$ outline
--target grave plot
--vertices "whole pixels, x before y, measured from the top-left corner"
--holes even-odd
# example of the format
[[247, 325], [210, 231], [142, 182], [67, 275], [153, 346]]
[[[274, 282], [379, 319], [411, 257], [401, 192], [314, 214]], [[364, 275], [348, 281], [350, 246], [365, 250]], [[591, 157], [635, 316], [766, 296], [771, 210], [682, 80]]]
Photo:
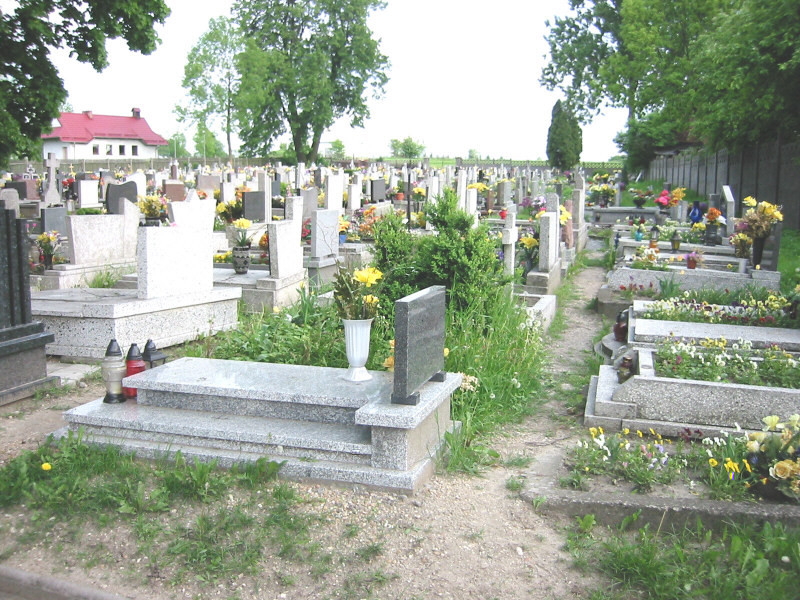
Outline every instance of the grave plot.
[[194, 358], [182, 358], [125, 379], [124, 385], [138, 389], [138, 401], [104, 405], [102, 398], [64, 413], [69, 427], [56, 433], [59, 437], [82, 428], [89, 443], [114, 445], [146, 457], [174, 456], [179, 450], [184, 457], [206, 461], [217, 460], [223, 466], [266, 458], [283, 462], [280, 474], [285, 477], [347, 483], [413, 493], [433, 472], [435, 458], [443, 444], [445, 434], [460, 427], [450, 419], [450, 396], [461, 384], [462, 375], [442, 372], [445, 322], [444, 287], [431, 287], [397, 302], [404, 305], [396, 321], [396, 373], [372, 371], [369, 381], [354, 382], [343, 379], [346, 369]]

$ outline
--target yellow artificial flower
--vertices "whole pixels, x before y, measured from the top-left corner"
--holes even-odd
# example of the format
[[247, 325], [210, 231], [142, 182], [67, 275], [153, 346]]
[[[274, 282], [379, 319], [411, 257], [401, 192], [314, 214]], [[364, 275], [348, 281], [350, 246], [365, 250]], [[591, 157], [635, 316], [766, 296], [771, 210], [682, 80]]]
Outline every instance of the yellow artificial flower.
[[243, 218], [239, 218], [232, 223], [235, 228], [240, 229], [247, 229], [253, 224], [250, 220]]
[[537, 239], [531, 236], [525, 236], [520, 238], [520, 243], [527, 249], [531, 249], [539, 245], [539, 243]]
[[373, 267], [368, 267], [364, 269], [355, 271], [353, 275], [354, 280], [364, 284], [368, 288], [375, 284], [382, 276], [382, 272]]
[[771, 470], [771, 474], [780, 479], [786, 479], [792, 476], [794, 473], [796, 466], [791, 460], [784, 460], [775, 464]]
[[742, 201], [744, 205], [751, 207], [755, 207], [757, 203], [756, 199], [751, 196], [745, 197]]
[[364, 302], [371, 305], [377, 305], [379, 301], [379, 300], [376, 296], [372, 295], [364, 295], [363, 298]]

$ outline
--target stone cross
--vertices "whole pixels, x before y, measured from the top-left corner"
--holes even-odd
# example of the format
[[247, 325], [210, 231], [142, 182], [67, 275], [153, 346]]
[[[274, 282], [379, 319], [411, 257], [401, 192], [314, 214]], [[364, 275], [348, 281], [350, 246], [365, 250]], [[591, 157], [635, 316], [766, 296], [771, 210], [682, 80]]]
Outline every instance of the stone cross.
[[504, 269], [505, 273], [513, 276], [515, 267], [515, 245], [518, 239], [518, 231], [516, 225], [516, 214], [511, 212], [506, 215], [505, 225], [502, 231], [502, 241]]

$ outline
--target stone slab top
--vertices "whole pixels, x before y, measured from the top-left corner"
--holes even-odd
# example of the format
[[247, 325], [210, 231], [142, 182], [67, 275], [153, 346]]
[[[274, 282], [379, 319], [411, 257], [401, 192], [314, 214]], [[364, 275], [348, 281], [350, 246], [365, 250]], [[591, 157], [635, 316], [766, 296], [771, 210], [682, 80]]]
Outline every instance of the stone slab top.
[[[399, 429], [412, 429], [416, 427], [440, 406], [443, 398], [453, 393], [461, 384], [463, 378], [460, 373], [447, 373], [444, 382], [426, 382], [420, 389], [420, 399], [417, 405], [392, 404], [390, 393], [357, 410], [355, 414], [355, 422], [359, 425], [375, 426]], [[449, 423], [442, 423], [441, 427], [445, 429], [449, 427]]]
[[241, 298], [241, 288], [229, 287], [197, 292], [188, 291], [184, 294], [147, 299], [138, 299], [136, 289], [94, 288], [79, 288], [33, 292], [31, 296], [31, 304], [32, 314], [36, 316], [46, 316], [76, 318], [117, 318], [140, 315], [170, 309]]
[[318, 405], [358, 408], [385, 398], [388, 403], [392, 390], [392, 373], [371, 371], [373, 380], [358, 383], [348, 382], [341, 378], [347, 369], [266, 363], [186, 357], [126, 378], [125, 385], [139, 389], [202, 395], [217, 395], [235, 398], [258, 399], [279, 402], [293, 402]]
[[652, 343], [672, 336], [677, 338], [692, 339], [718, 338], [723, 337], [730, 342], [735, 342], [739, 339], [751, 342], [755, 347], [764, 347], [772, 345], [777, 345], [787, 351], [800, 351], [800, 330], [793, 329], [722, 324], [713, 324], [647, 319], [638, 316], [634, 321], [633, 337], [634, 341]]

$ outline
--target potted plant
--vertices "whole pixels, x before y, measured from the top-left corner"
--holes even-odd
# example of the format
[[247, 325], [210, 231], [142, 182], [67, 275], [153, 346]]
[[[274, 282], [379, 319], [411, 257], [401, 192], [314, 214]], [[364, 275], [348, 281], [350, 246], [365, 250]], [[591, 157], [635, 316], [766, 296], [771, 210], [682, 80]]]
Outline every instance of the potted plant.
[[704, 244], [711, 246], [721, 243], [721, 237], [718, 233], [719, 226], [725, 224], [726, 222], [720, 210], [714, 207], [710, 207], [705, 215], [706, 225]]
[[251, 240], [248, 234], [248, 228], [253, 224], [248, 219], [240, 218], [232, 222], [235, 229], [234, 236], [234, 247], [232, 253], [232, 262], [234, 267], [234, 271], [238, 274], [244, 274], [248, 272], [250, 261], [250, 250]]
[[350, 227], [350, 221], [340, 215], [339, 220], [338, 228], [339, 234], [339, 240], [340, 244], [345, 244], [347, 237], [347, 233]]
[[691, 269], [695, 269], [698, 265], [702, 266], [703, 259], [702, 257], [702, 253], [698, 251], [692, 251], [694, 252], [687, 253], [684, 257], [687, 263], [687, 268]]
[[365, 367], [369, 354], [369, 347], [371, 324], [377, 313], [378, 303], [378, 282], [382, 277], [382, 272], [372, 266], [357, 270], [340, 267], [334, 279], [333, 293], [336, 306], [344, 327], [346, 352], [349, 368], [342, 378], [348, 381], [357, 382], [370, 380], [372, 377]]

